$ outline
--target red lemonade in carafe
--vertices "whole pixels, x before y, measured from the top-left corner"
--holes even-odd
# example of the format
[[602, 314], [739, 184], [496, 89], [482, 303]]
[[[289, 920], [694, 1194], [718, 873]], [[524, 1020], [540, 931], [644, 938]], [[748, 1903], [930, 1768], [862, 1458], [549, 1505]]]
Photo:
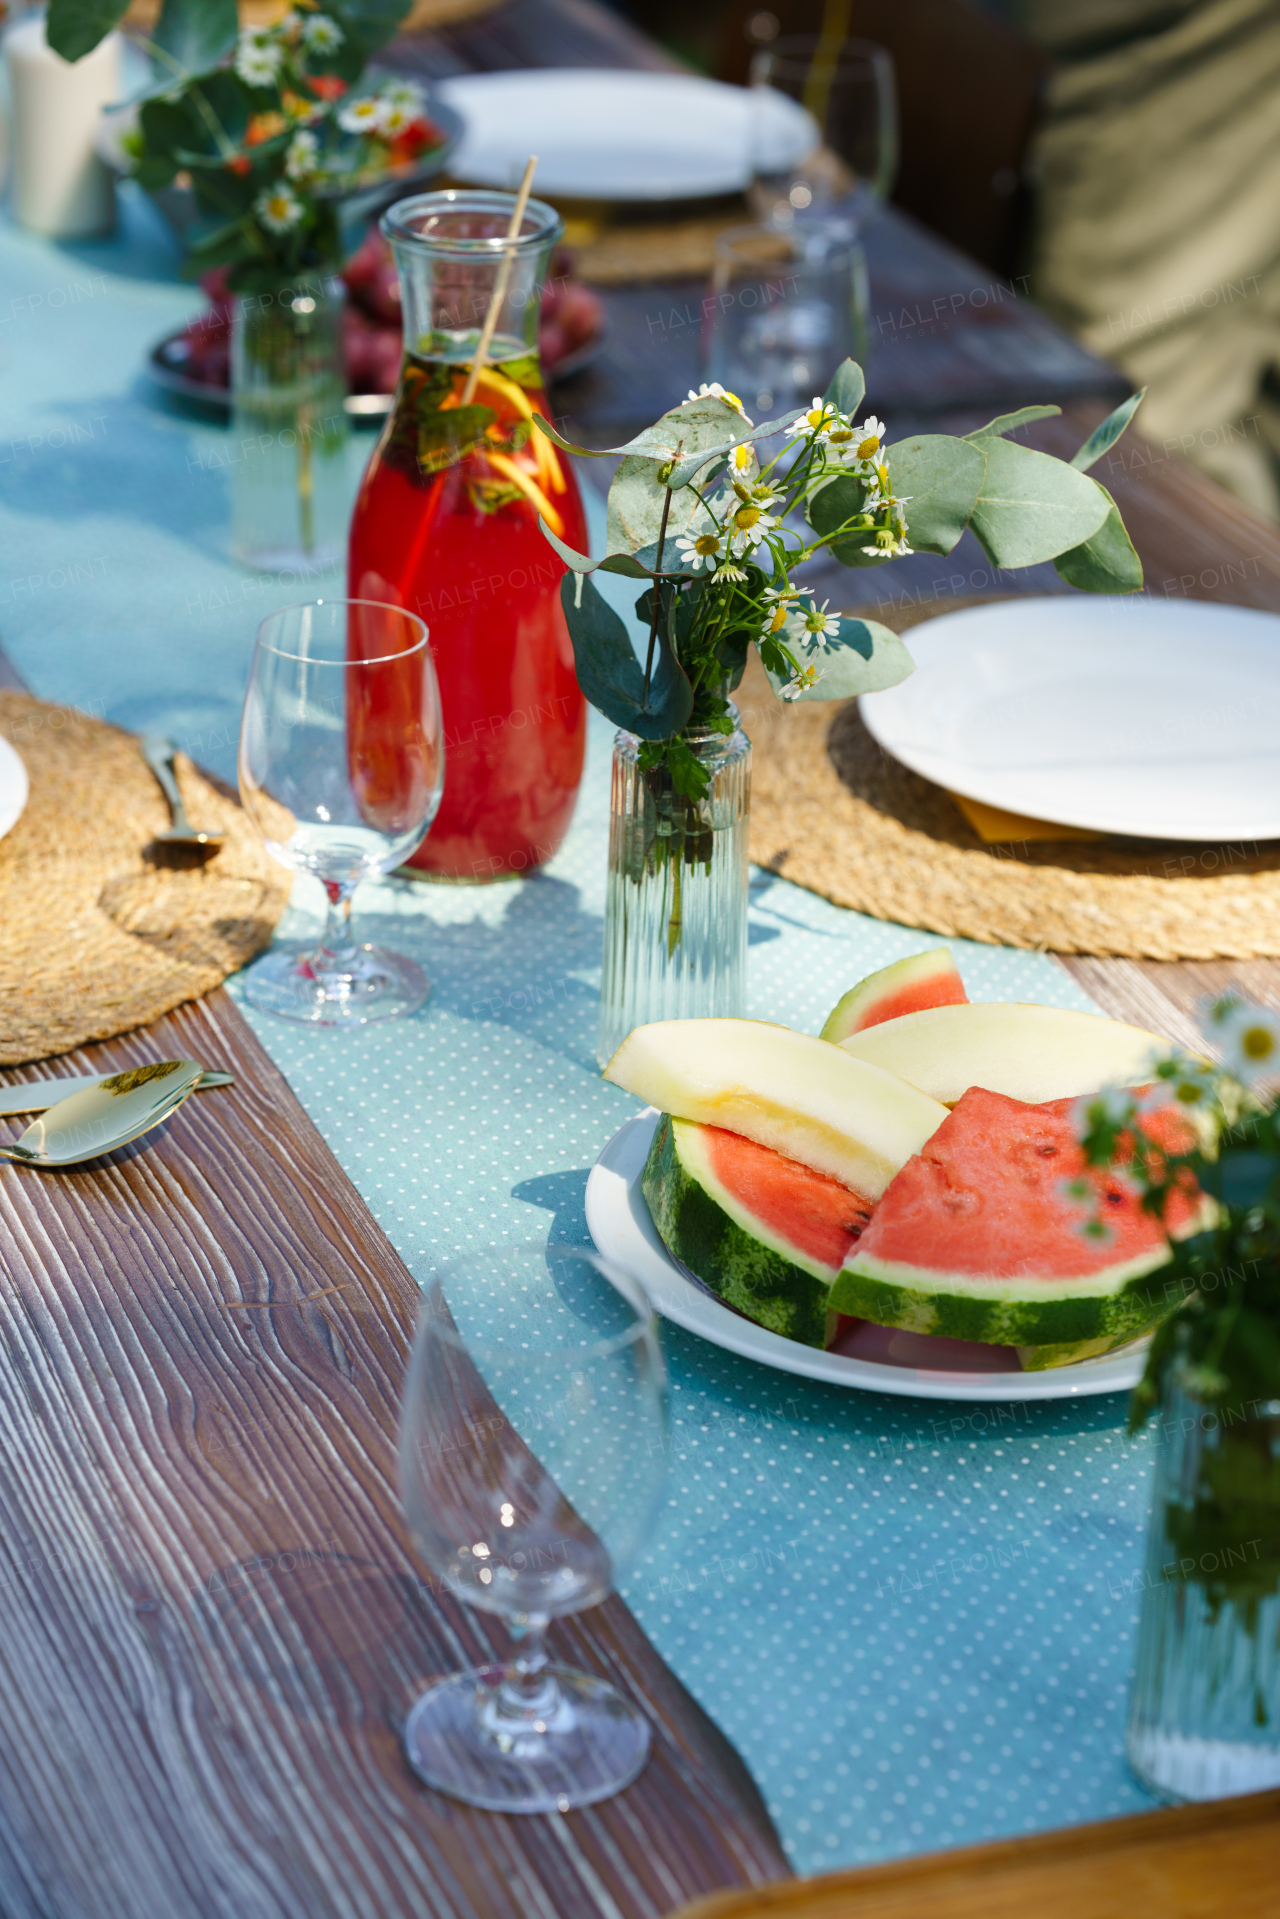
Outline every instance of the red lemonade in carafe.
[[[445, 794], [430, 833], [410, 863], [424, 873], [472, 881], [516, 875], [543, 864], [559, 846], [570, 823], [582, 770], [586, 716], [559, 597], [564, 564], [539, 531], [538, 518], [579, 551], [587, 542], [577, 483], [565, 457], [533, 426], [534, 413], [548, 414], [534, 344], [542, 279], [561, 222], [553, 210], [531, 200], [503, 288], [500, 267], [513, 195], [445, 191], [398, 203], [382, 222], [400, 271], [406, 351], [395, 403], [361, 484], [349, 539], [350, 596], [404, 606], [426, 620], [440, 691], [445, 733]], [[496, 290], [502, 303], [489, 351], [469, 401], [464, 392], [485, 315]]]

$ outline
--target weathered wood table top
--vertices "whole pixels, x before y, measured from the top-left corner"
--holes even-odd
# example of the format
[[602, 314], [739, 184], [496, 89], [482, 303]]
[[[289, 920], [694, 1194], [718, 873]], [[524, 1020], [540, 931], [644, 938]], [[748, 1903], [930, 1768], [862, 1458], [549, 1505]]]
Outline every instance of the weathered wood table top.
[[[563, 1817], [509, 1818], [474, 1812], [420, 1786], [400, 1755], [404, 1709], [434, 1676], [500, 1652], [501, 1637], [422, 1579], [408, 1551], [395, 1487], [394, 1435], [405, 1352], [417, 1296], [411, 1277], [228, 997], [220, 992], [139, 1033], [28, 1072], [88, 1071], [185, 1053], [236, 1072], [235, 1089], [193, 1097], [166, 1128], [130, 1149], [56, 1179], [14, 1165], [0, 1169], [0, 1532], [5, 1631], [0, 1641], [0, 1909], [7, 1919], [355, 1919], [427, 1913], [443, 1919], [653, 1919], [705, 1891], [785, 1877], [788, 1867], [755, 1788], [734, 1753], [655, 1654], [619, 1600], [552, 1630], [557, 1652], [609, 1677], [644, 1703], [656, 1723], [654, 1758], [638, 1782], [610, 1803]], [[1280, 609], [1280, 530], [1262, 523], [1163, 449], [1133, 457], [1107, 475], [1157, 590]], [[656, 353], [644, 289], [612, 298], [609, 362], [564, 395], [573, 423], [610, 438], [626, 404], [645, 421], [689, 385], [695, 340], [668, 327]], [[1075, 959], [1064, 962], [1104, 1009], [1186, 1038], [1198, 998], [1231, 982], [1280, 1005], [1280, 964], [1182, 965]], [[872, 289], [911, 286], [920, 311], [983, 273], [892, 221]], [[939, 408], [938, 357], [897, 324], [891, 347], [900, 406]], [[1059, 373], [1023, 367], [1038, 399], [1109, 393], [1107, 369], [1084, 375], [1064, 351]], [[970, 351], [976, 384], [946, 387], [945, 405], [983, 404], [993, 368]], [[1021, 300], [1010, 309], [1040, 343], [1054, 332]], [[1078, 441], [1098, 406], [1057, 427]]]

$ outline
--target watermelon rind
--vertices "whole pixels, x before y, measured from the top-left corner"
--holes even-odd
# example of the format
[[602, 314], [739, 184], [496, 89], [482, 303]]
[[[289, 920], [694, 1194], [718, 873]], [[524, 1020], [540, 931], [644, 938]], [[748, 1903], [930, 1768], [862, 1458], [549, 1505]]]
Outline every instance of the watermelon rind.
[[[940, 946], [907, 956], [865, 977], [841, 997], [821, 1029], [820, 1039], [836, 1044], [887, 1019], [942, 1004], [965, 1000], [964, 989], [949, 947]], [[898, 1013], [878, 1009], [900, 1002], [909, 993], [915, 1003]]]
[[1163, 1319], [1182, 1296], [1167, 1300], [1164, 1288], [1141, 1283], [1169, 1260], [1168, 1246], [1162, 1244], [1109, 1268], [1081, 1276], [999, 1279], [962, 1272], [946, 1272], [856, 1253], [833, 1282], [829, 1304], [834, 1311], [917, 1332], [1001, 1345], [1043, 1347], [1103, 1341], [1110, 1345], [1139, 1335]]
[[814, 1262], [751, 1219], [710, 1169], [698, 1124], [682, 1122], [664, 1114], [659, 1121], [641, 1177], [641, 1188], [660, 1236], [673, 1256], [727, 1304], [776, 1334], [816, 1347], [825, 1346], [831, 1271]]

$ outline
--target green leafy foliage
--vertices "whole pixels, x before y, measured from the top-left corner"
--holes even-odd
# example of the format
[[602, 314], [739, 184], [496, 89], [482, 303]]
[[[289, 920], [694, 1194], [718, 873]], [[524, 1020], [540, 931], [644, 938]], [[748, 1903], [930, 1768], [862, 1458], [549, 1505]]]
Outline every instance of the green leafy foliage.
[[862, 369], [852, 360], [846, 359], [836, 371], [824, 395], [824, 401], [837, 407], [841, 413], [851, 416], [861, 407], [865, 394], [865, 380]]
[[986, 471], [970, 524], [987, 556], [997, 567], [1016, 568], [1037, 564], [1081, 544], [1099, 529], [1109, 510], [1107, 497], [1091, 480], [1065, 463], [997, 436], [982, 436], [971, 443], [986, 455]]
[[1011, 432], [1026, 424], [1039, 420], [1060, 415], [1062, 409], [1056, 405], [1030, 405], [1009, 413], [998, 416], [982, 428], [975, 430], [966, 437], [971, 440], [987, 436], [1000, 436]]
[[587, 575], [566, 575], [561, 585], [561, 601], [574, 650], [576, 674], [584, 695], [606, 718], [647, 740], [666, 740], [686, 727], [693, 709], [693, 693], [688, 678], [673, 653], [665, 622], [659, 619], [655, 634], [654, 657], [646, 696], [644, 671], [633, 650], [627, 630], [617, 613], [606, 603]]
[[1071, 465], [1081, 471], [1086, 471], [1120, 438], [1148, 390], [1144, 387], [1120, 404], [1093, 432], [1072, 458]]
[[1092, 592], [1125, 593], [1139, 590], [1143, 582], [1142, 565], [1125, 528], [1119, 511], [1104, 488], [1094, 481], [1107, 500], [1110, 508], [1100, 528], [1084, 543], [1056, 556], [1054, 563], [1060, 577], [1079, 589]]
[[986, 473], [986, 459], [982, 449], [962, 439], [929, 435], [893, 444], [886, 453], [895, 488], [908, 504], [909, 539], [914, 549], [945, 555], [951, 552], [974, 513]]
[[128, 0], [49, 0], [46, 29], [49, 45], [66, 60], [74, 62], [93, 50], [118, 23], [127, 9]]
[[[809, 504], [807, 517], [811, 526], [825, 538], [833, 541], [828, 550], [832, 557], [851, 568], [884, 564], [893, 557], [890, 553], [868, 554], [863, 550], [873, 536], [871, 522], [863, 511], [869, 490], [868, 482], [854, 474], [841, 474], [815, 492]], [[842, 541], [832, 538], [850, 523], [861, 521], [861, 526]]]
[[236, 0], [166, 0], [152, 38], [158, 84], [171, 86], [177, 81], [200, 73], [217, 65], [235, 46], [238, 30]]
[[[797, 701], [843, 699], [881, 690], [899, 683], [914, 670], [910, 655], [899, 636], [880, 623], [842, 616], [837, 633], [824, 635], [810, 644], [795, 640], [791, 648], [804, 668], [815, 667], [821, 679], [793, 696]], [[766, 671], [776, 691], [781, 692], [791, 676], [770, 670], [766, 661]]]

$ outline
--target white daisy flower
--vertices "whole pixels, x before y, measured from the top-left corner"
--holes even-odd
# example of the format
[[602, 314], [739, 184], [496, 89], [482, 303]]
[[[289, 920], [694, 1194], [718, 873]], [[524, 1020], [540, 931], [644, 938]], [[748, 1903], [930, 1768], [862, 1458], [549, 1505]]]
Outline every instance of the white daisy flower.
[[794, 701], [804, 692], [811, 689], [825, 676], [817, 669], [816, 664], [811, 664], [799, 672], [787, 685], [780, 689], [780, 697], [788, 701]]
[[302, 40], [308, 52], [322, 56], [332, 53], [343, 43], [345, 36], [335, 21], [322, 14], [315, 14], [304, 20], [301, 27]]
[[395, 102], [389, 102], [383, 95], [378, 102], [377, 130], [384, 139], [393, 140], [405, 132], [418, 116], [416, 110]]
[[398, 107], [411, 114], [420, 113], [425, 105], [425, 96], [422, 89], [410, 79], [394, 79], [383, 84], [379, 90], [379, 97], [384, 103]]
[[255, 212], [261, 224], [274, 233], [283, 234], [297, 226], [304, 216], [305, 208], [287, 185], [278, 182], [274, 187], [266, 190], [259, 195], [254, 204]]
[[797, 608], [790, 617], [791, 628], [797, 638], [810, 642], [838, 635], [840, 626], [840, 614], [827, 612], [828, 601], [823, 601], [821, 608], [813, 601], [805, 612]]
[[737, 477], [746, 474], [753, 468], [755, 461], [754, 448], [750, 442], [744, 442], [733, 449], [729, 456], [729, 471], [731, 476]]
[[714, 573], [722, 557], [722, 537], [713, 527], [699, 533], [689, 532], [679, 538], [677, 548], [682, 560], [694, 570], [705, 567], [708, 573]]
[[716, 576], [716, 584], [740, 583], [746, 580], [747, 574], [741, 569], [729, 561], [720, 566]]
[[338, 124], [344, 131], [369, 135], [379, 131], [382, 102], [377, 97], [366, 96], [344, 104], [339, 110], [337, 116]]
[[792, 610], [792, 603], [798, 596], [799, 590], [789, 582], [784, 588], [770, 587], [765, 589], [762, 597], [766, 616], [761, 630], [763, 635], [771, 636], [783, 631]]
[[815, 396], [809, 409], [800, 415], [786, 430], [787, 437], [819, 436], [838, 422], [841, 417], [835, 405], [825, 402], [820, 396]]
[[238, 39], [234, 64], [237, 75], [249, 86], [264, 87], [274, 85], [284, 61], [284, 49], [278, 38], [269, 32], [258, 29], [244, 29]]
[[857, 436], [854, 450], [856, 458], [864, 461], [874, 459], [879, 453], [887, 430], [883, 422], [873, 415], [855, 427], [850, 420], [851, 431]]
[[744, 405], [738, 396], [728, 391], [719, 382], [701, 383], [697, 390], [689, 389], [685, 404], [707, 397], [715, 397], [724, 401], [738, 411], [749, 425], [754, 424], [746, 417]]
[[730, 513], [727, 524], [731, 546], [743, 554], [751, 554], [778, 523], [776, 517], [768, 513], [763, 505], [753, 500], [738, 504]]
[[1258, 1079], [1280, 1073], [1280, 1015], [1269, 1009], [1237, 1000], [1214, 1024], [1215, 1037], [1221, 1037], [1226, 1070], [1244, 1085], [1249, 1086]]
[[319, 143], [316, 135], [304, 128], [295, 133], [286, 152], [285, 161], [285, 172], [290, 180], [301, 182], [313, 177], [318, 170]]
[[899, 529], [885, 528], [877, 530], [874, 544], [863, 546], [862, 552], [872, 557], [889, 558], [908, 556], [915, 551], [908, 544], [905, 536], [907, 528], [903, 527]]

